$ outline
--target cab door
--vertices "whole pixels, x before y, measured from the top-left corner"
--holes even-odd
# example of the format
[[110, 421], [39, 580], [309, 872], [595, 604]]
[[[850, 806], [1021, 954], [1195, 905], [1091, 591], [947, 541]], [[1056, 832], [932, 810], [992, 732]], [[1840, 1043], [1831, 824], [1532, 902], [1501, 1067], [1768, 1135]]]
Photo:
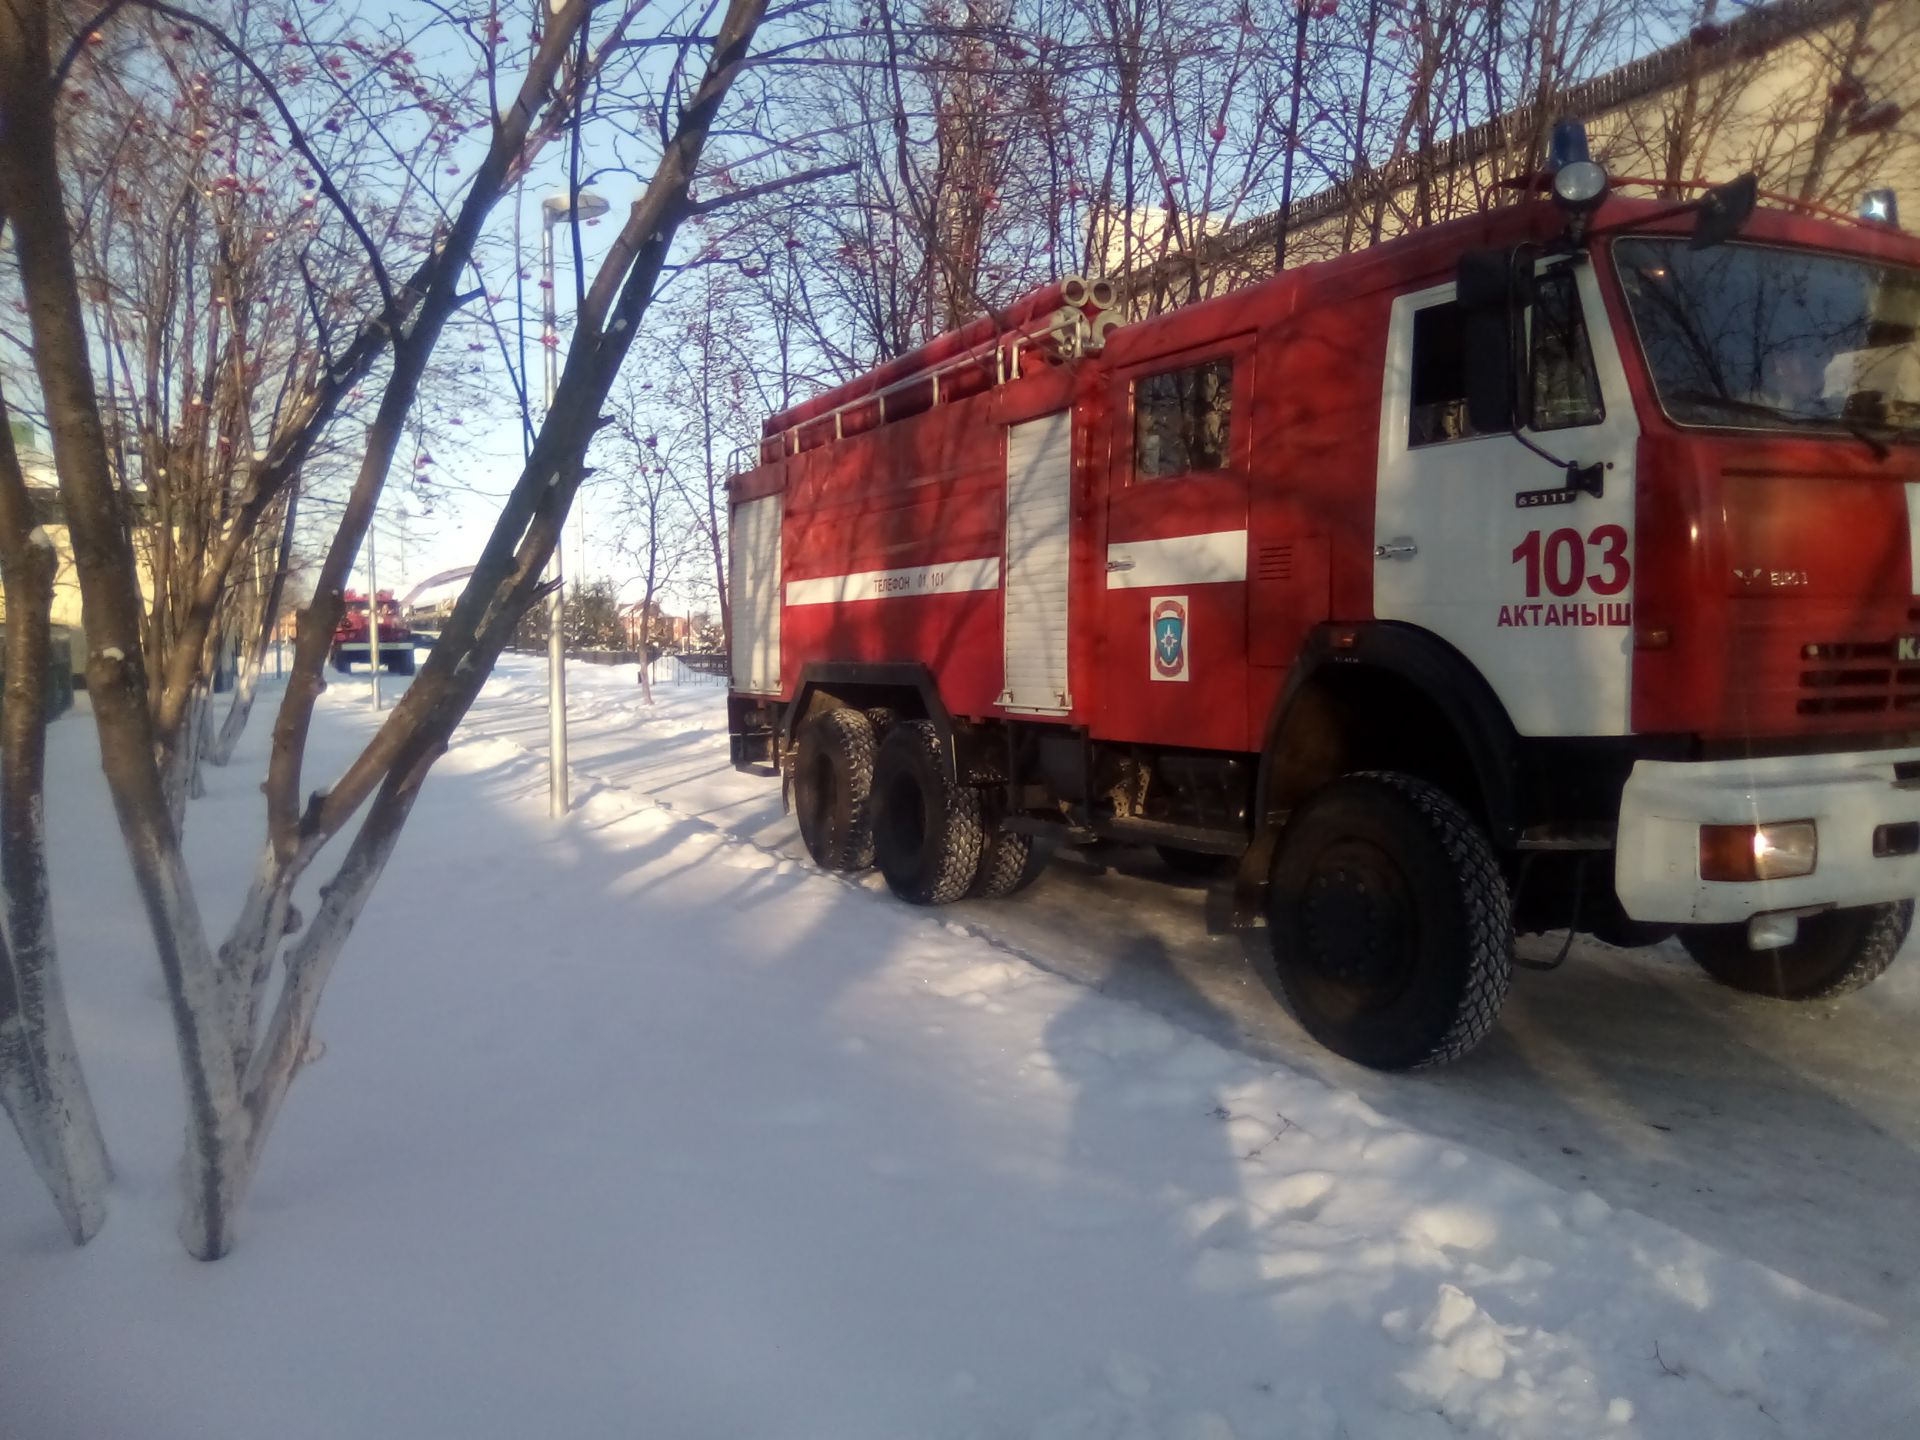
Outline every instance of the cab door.
[[[1468, 420], [1462, 319], [1451, 283], [1399, 297], [1392, 306], [1380, 426], [1373, 565], [1375, 615], [1427, 629], [1459, 650], [1493, 686], [1521, 735], [1611, 735], [1628, 733], [1632, 647], [1634, 464], [1639, 429], [1592, 265], [1576, 257], [1556, 256], [1540, 262], [1525, 324], [1532, 371], [1523, 442], [1508, 431], [1477, 435]], [[1600, 467], [1601, 496], [1570, 489], [1556, 460]]]
[[1244, 749], [1246, 740], [1249, 405], [1253, 397], [1253, 335], [1246, 333], [1138, 363], [1116, 373], [1108, 399], [1113, 428], [1109, 459], [1099, 735], [1108, 739], [1220, 749]]

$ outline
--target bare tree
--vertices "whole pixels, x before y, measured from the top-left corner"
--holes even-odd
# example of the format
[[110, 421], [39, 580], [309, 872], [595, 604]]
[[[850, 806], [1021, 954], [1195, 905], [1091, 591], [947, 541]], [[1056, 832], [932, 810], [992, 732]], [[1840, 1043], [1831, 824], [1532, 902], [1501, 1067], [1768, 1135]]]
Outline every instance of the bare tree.
[[[393, 275], [394, 249], [367, 246], [381, 296], [376, 309], [330, 347], [327, 359], [241, 487], [241, 505], [260, 517], [314, 443], [318, 428], [380, 356], [384, 369], [360, 445], [362, 455], [299, 624], [291, 675], [277, 716], [265, 790], [269, 842], [237, 919], [218, 948], [210, 943], [166, 798], [140, 645], [142, 619], [133, 546], [122, 524], [81, 302], [52, 119], [60, 76], [50, 5], [18, 3], [0, 9], [0, 121], [18, 141], [0, 153], [0, 201], [13, 219], [39, 377], [88, 613], [88, 673], [104, 766], [166, 979], [188, 1098], [187, 1203], [180, 1232], [191, 1254], [212, 1259], [231, 1248], [239, 1208], [282, 1100], [308, 1055], [313, 1019], [330, 970], [393, 850], [423, 782], [526, 609], [544, 593], [540, 577], [579, 483], [601, 405], [648, 309], [679, 230], [697, 208], [718, 206], [691, 193], [716, 124], [767, 11], [763, 0], [733, 0], [721, 11], [664, 16], [648, 51], [678, 58], [628, 72], [636, 89], [664, 74], [648, 101], [659, 121], [652, 173], [582, 295], [556, 394], [468, 583], [423, 670], [366, 747], [330, 786], [304, 794], [306, 744], [346, 580], [421, 392], [422, 377], [453, 315], [476, 296], [466, 277], [487, 218], [546, 141], [570, 135], [613, 58], [640, 54], [636, 4], [601, 14], [585, 0], [539, 9], [530, 42], [508, 41], [509, 27], [488, 7], [454, 13], [490, 98], [486, 150], [404, 280]], [[294, 911], [293, 887], [347, 830], [346, 849], [311, 919]], [[206, 22], [150, 0], [142, 8], [206, 28]], [[315, 172], [333, 203], [351, 209], [320, 169]], [[759, 182], [763, 187], [809, 177], [802, 171]], [[782, 20], [797, 28], [805, 10], [787, 9]]]
[[[303, 408], [337, 329], [380, 298], [375, 246], [424, 245], [439, 212], [439, 162], [463, 128], [485, 113], [473, 88], [414, 60], [414, 34], [395, 16], [369, 30], [351, 16], [309, 18], [288, 0], [255, 0], [233, 7], [230, 28], [217, 33], [144, 6], [76, 52], [59, 111], [84, 316], [98, 364], [106, 442], [140, 556], [149, 602], [142, 643], [155, 736], [178, 828], [204, 743], [223, 752], [244, 725], [267, 633], [256, 624], [242, 640], [233, 604], [250, 594], [261, 556], [286, 552], [297, 486], [317, 482], [357, 404], [351, 388], [299, 461], [262, 487], [257, 468], [284, 426], [311, 431]], [[239, 642], [241, 677], [219, 737], [212, 738], [207, 678]]]
[[[677, 297], [672, 317], [658, 329], [654, 349], [658, 370], [674, 377], [665, 388], [644, 380], [631, 383], [616, 414], [616, 430], [635, 463], [657, 468], [676, 490], [684, 528], [704, 553], [726, 643], [731, 644], [731, 618], [727, 579], [726, 486], [736, 454], [756, 447], [760, 417], [786, 407], [794, 397], [779, 368], [767, 368], [758, 346], [771, 335], [776, 349], [794, 319], [778, 299], [758, 312], [737, 282], [715, 266], [690, 275], [691, 291]], [[629, 509], [645, 538], [646, 559], [651, 572], [664, 516], [664, 497], [630, 491]], [[651, 473], [641, 483], [650, 488], [656, 479]], [[769, 323], [755, 327], [756, 313]]]
[[[688, 499], [707, 494], [705, 478], [720, 473], [709, 447], [714, 443], [712, 394], [698, 388], [710, 352], [697, 343], [704, 338], [699, 327], [691, 327], [690, 344], [682, 354], [682, 370], [693, 383], [692, 406], [681, 414], [691, 423], [662, 437], [647, 412], [643, 393], [631, 378], [608, 412], [609, 425], [600, 468], [618, 477], [622, 551], [638, 566], [642, 589], [638, 603], [643, 651], [650, 647], [653, 625], [660, 612], [661, 597], [711, 541], [711, 533]], [[650, 669], [644, 652], [640, 676], [645, 704], [653, 704]]]

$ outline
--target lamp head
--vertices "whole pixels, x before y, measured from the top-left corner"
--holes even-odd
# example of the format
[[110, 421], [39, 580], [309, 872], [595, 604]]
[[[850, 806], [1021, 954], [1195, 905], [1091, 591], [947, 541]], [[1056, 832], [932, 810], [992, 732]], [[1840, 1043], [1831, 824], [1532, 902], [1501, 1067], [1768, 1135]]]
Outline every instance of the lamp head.
[[542, 202], [542, 207], [549, 224], [563, 222], [570, 218], [585, 221], [595, 219], [607, 213], [610, 207], [606, 198], [589, 189], [583, 188], [571, 195], [564, 192], [557, 192], [547, 195]]

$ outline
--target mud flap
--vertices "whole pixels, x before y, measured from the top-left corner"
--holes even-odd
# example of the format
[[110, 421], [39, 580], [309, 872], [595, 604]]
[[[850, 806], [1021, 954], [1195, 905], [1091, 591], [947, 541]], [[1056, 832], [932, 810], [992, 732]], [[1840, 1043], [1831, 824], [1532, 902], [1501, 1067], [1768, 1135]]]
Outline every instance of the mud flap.
[[1234, 875], [1229, 913], [1225, 917], [1224, 929], [1243, 931], [1261, 928], [1266, 926], [1265, 901], [1274, 855], [1286, 817], [1285, 812], [1275, 812], [1266, 816], [1241, 858]]

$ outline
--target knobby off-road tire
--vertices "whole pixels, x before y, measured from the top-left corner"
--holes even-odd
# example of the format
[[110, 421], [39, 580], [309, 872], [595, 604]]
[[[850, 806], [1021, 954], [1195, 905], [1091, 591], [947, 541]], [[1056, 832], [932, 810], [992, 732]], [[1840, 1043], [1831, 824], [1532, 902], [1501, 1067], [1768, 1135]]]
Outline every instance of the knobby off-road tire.
[[860, 871], [872, 866], [874, 851], [870, 801], [874, 778], [877, 747], [870, 722], [861, 711], [834, 708], [811, 716], [801, 727], [794, 771], [794, 803], [802, 839], [816, 864], [827, 871]]
[[1797, 939], [1786, 947], [1756, 952], [1747, 945], [1745, 924], [1681, 927], [1680, 941], [1697, 964], [1717, 982], [1744, 992], [1783, 1000], [1804, 1001], [1832, 999], [1863, 987], [1881, 975], [1895, 959], [1912, 925], [1915, 902], [1905, 901], [1836, 910], [1800, 919]]
[[903, 720], [892, 727], [878, 752], [873, 783], [875, 859], [892, 893], [913, 904], [934, 905], [956, 901], [968, 892], [978, 872], [984, 840], [980, 791], [951, 777], [940, 737], [931, 721]]
[[1369, 772], [1336, 779], [1309, 797], [1286, 822], [1273, 863], [1268, 902], [1273, 958], [1279, 983], [1293, 1013], [1315, 1039], [1340, 1055], [1377, 1069], [1400, 1070], [1445, 1063], [1468, 1053], [1490, 1032], [1511, 984], [1514, 936], [1510, 893], [1488, 840], [1474, 819], [1449, 795], [1423, 780], [1392, 772]]
[[1011, 831], [1001, 821], [985, 825], [978, 866], [968, 896], [982, 899], [1001, 899], [1015, 893], [1031, 880], [1035, 868], [1033, 838], [1030, 834]]

